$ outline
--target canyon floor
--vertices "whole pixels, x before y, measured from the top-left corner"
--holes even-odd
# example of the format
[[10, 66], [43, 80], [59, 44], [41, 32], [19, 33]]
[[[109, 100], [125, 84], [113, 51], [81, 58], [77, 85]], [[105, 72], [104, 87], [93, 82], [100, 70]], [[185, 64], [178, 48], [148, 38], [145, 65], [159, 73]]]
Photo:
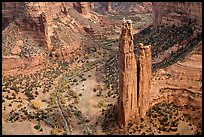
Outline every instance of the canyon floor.
[[[184, 59], [164, 68], [157, 69], [153, 74], [150, 94], [152, 102], [158, 98], [162, 98], [164, 92], [177, 92], [174, 94], [180, 94], [181, 91], [186, 91], [187, 96], [192, 100], [197, 99], [199, 103], [195, 105], [189, 101], [183, 103], [178, 101], [166, 102], [165, 98], [154, 104], [147, 113], [145, 118], [130, 124], [128, 128], [120, 129], [117, 125], [115, 114], [118, 98], [118, 76], [117, 74], [118, 42], [121, 29], [117, 23], [124, 17], [108, 14], [107, 17], [113, 24], [114, 33], [108, 34], [103, 38], [95, 39], [95, 45], [86, 52], [81, 53], [77, 51], [71, 54], [71, 57], [68, 57], [69, 62], [67, 64], [66, 59], [54, 59], [40, 54], [33, 58], [24, 59], [18, 58], [3, 58], [2, 87], [2, 130], [5, 135], [27, 134], [32, 135], [67, 134], [87, 135], [92, 134], [96, 135], [119, 134], [142, 135], [146, 134], [150, 135], [154, 134], [189, 135], [202, 133], [202, 51], [190, 53]], [[134, 33], [138, 33], [151, 24], [150, 14], [133, 14], [128, 17], [133, 18], [134, 28], [138, 30]], [[166, 54], [161, 54], [159, 58], [165, 58]]]

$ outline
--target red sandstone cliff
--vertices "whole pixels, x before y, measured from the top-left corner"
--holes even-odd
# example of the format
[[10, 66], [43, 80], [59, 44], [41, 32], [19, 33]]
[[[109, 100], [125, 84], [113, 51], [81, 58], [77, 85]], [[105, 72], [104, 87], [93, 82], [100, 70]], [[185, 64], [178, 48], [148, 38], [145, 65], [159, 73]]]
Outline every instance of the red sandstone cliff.
[[50, 26], [52, 26], [52, 19], [57, 17], [61, 10], [64, 5], [62, 2], [56, 2], [51, 4], [48, 2], [3, 2], [2, 5], [2, 16], [3, 24], [5, 27], [11, 22], [15, 20], [18, 25], [21, 29], [21, 30], [24, 34], [29, 36], [36, 41], [37, 41], [42, 44], [42, 46], [49, 48], [50, 48], [50, 42], [51, 44], [50, 37]]
[[91, 6], [89, 2], [73, 2], [74, 8], [85, 17], [90, 17], [91, 16], [90, 13], [90, 8]]
[[166, 23], [170, 23], [168, 22], [177, 23], [181, 23], [185, 21], [187, 19], [196, 20], [196, 21], [201, 29], [202, 25], [202, 3], [200, 2], [153, 2], [152, 4], [153, 18], [153, 22], [154, 26], [161, 25], [159, 24]]
[[92, 9], [96, 11], [104, 11], [108, 12], [112, 11], [110, 12], [123, 13], [131, 12], [142, 13], [147, 13], [152, 11], [152, 3], [150, 2], [94, 2], [91, 4]]
[[[25, 36], [33, 40], [41, 46], [52, 50], [53, 46], [57, 46], [61, 44], [55, 44], [56, 39], [60, 39], [58, 37], [67, 37], [63, 42], [60, 38], [61, 43], [62, 47], [67, 47], [71, 53], [72, 48], [75, 50], [81, 43], [85, 43], [82, 38], [87, 36], [87, 32], [83, 28], [85, 27], [92, 30], [94, 34], [103, 33], [103, 31], [97, 23], [100, 17], [96, 14], [90, 13], [90, 6], [88, 2], [81, 2], [77, 4], [79, 4], [80, 12], [76, 12], [76, 3], [74, 2], [27, 2], [2, 2], [2, 23], [3, 29], [11, 23], [15, 21], [16, 26], [18, 27], [21, 34], [21, 36]], [[56, 33], [57, 30], [60, 33]], [[54, 38], [54, 43], [53, 41]]]

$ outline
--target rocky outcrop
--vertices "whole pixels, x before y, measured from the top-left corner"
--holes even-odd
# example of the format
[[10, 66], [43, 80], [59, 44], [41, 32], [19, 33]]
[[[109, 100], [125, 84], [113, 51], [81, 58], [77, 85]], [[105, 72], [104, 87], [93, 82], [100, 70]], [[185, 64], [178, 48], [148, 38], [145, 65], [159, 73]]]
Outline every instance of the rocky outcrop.
[[139, 13], [148, 13], [152, 11], [152, 3], [150, 2], [94, 2], [94, 7], [92, 3], [92, 9], [94, 9], [95, 11], [102, 12], [100, 11], [109, 12], [122, 13], [133, 13], [131, 12]]
[[26, 8], [24, 7], [26, 7], [24, 2], [2, 2], [2, 29], [3, 29], [11, 22], [17, 18], [21, 16], [23, 16], [23, 15], [26, 10]]
[[50, 35], [49, 26], [51, 26], [52, 19], [56, 17], [61, 10], [63, 6], [62, 2], [54, 3], [50, 4], [49, 2], [11, 2], [13, 3], [7, 2], [3, 2], [2, 8], [2, 12], [4, 24], [5, 27], [11, 22], [15, 20], [16, 24], [20, 28], [22, 33], [27, 36], [31, 38], [35, 41], [39, 43], [40, 43], [41, 46], [45, 47], [50, 48]]
[[86, 16], [90, 16], [90, 3], [88, 2], [80, 2], [81, 6], [81, 13]]
[[[2, 28], [5, 28], [11, 22], [15, 21], [16, 26], [19, 28], [19, 32], [23, 35], [31, 39], [36, 43], [39, 43], [35, 46], [41, 46], [50, 49], [55, 46], [51, 40], [57, 27], [65, 26], [70, 28], [74, 34], [74, 36], [70, 31], [70, 39], [77, 39], [80, 35], [84, 35], [85, 30], [83, 30], [83, 27], [91, 28], [90, 29], [91, 34], [93, 28], [95, 32], [102, 32], [99, 26], [93, 20], [97, 22], [98, 21], [97, 16], [90, 13], [90, 2], [51, 2], [53, 3], [47, 2], [20, 2], [22, 3], [16, 2], [2, 2], [2, 17], [3, 15], [2, 24]], [[69, 41], [73, 44], [77, 42]], [[79, 43], [82, 41], [75, 40]], [[78, 14], [74, 8], [78, 10]], [[96, 27], [99, 31], [95, 31]], [[66, 45], [72, 45], [70, 44], [63, 44]], [[76, 38], [72, 38], [76, 36], [77, 34]], [[92, 21], [92, 17], [94, 18]]]
[[150, 108], [151, 107], [160, 102], [174, 102], [176, 105], [181, 106], [191, 106], [195, 108], [201, 108], [202, 106], [202, 93], [197, 92], [193, 92], [189, 90], [180, 88], [162, 88], [161, 90], [160, 88], [161, 94], [161, 95], [156, 98], [151, 98], [150, 104]]
[[112, 9], [111, 4], [113, 3], [109, 2], [107, 4], [107, 10], [109, 13]]
[[149, 108], [150, 100], [150, 89], [152, 73], [152, 63], [151, 46], [149, 45], [145, 46], [141, 43], [140, 42], [140, 47], [138, 60], [137, 67], [138, 69], [137, 74], [138, 86], [137, 88], [139, 92], [138, 97], [138, 112], [140, 117], [144, 117], [146, 113], [146, 112]]
[[149, 45], [145, 46], [142, 44], [140, 44], [140, 50], [136, 60], [135, 56], [133, 40], [134, 40], [133, 35], [133, 30], [131, 20], [124, 20], [123, 24], [122, 33], [120, 37], [119, 50], [119, 99], [117, 111], [118, 111], [118, 118], [120, 127], [127, 126], [129, 122], [145, 116], [146, 112], [149, 108], [150, 100], [150, 91], [152, 72], [152, 63], [151, 46]]
[[51, 45], [50, 36], [48, 32], [48, 24], [47, 20], [46, 15], [43, 11], [40, 16], [40, 21], [43, 34], [44, 34], [45, 44], [49, 50], [51, 49]]
[[85, 17], [90, 17], [90, 8], [91, 6], [89, 2], [73, 2], [74, 8]]
[[128, 21], [124, 20], [123, 24], [122, 33], [120, 37], [119, 50], [119, 95], [118, 114], [118, 118], [120, 127], [127, 126], [130, 121], [136, 116], [137, 112], [137, 82], [136, 71], [137, 73], [136, 65], [136, 61], [134, 51], [133, 36], [133, 32], [132, 23]]
[[171, 22], [169, 21], [176, 23], [174, 22], [182, 23], [187, 19], [195, 20], [198, 24], [198, 26], [202, 28], [202, 3], [200, 2], [163, 2], [153, 2], [152, 4], [153, 18], [153, 22], [154, 26], [157, 26], [163, 23], [165, 22], [163, 21]]

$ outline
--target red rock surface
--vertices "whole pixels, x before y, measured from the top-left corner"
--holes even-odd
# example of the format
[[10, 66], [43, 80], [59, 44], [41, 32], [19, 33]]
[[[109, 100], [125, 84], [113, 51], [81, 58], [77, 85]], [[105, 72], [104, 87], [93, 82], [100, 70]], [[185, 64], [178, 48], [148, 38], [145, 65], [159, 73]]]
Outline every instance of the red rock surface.
[[120, 13], [134, 12], [139, 13], [147, 13], [152, 11], [152, 3], [150, 2], [95, 2], [91, 3], [92, 10], [93, 9], [99, 11], [113, 12]]
[[152, 62], [151, 47], [150, 45], [146, 46], [142, 44], [140, 44], [140, 49], [137, 62], [134, 53], [133, 35], [133, 31], [132, 24], [128, 21], [124, 20], [124, 24], [122, 29], [122, 33], [120, 37], [119, 52], [119, 94], [118, 115], [119, 123], [120, 127], [127, 126], [130, 121], [133, 120], [140, 118], [138, 117], [143, 117], [146, 115], [146, 111], [149, 109], [150, 105], [150, 89], [152, 73]]
[[119, 96], [118, 115], [119, 123], [120, 127], [127, 126], [129, 122], [133, 119], [137, 112], [137, 83], [136, 70], [137, 72], [136, 65], [136, 61], [134, 53], [133, 35], [133, 31], [132, 24], [127, 21], [125, 21], [123, 25], [122, 32], [121, 37], [120, 35], [119, 54]]
[[89, 2], [73, 2], [74, 8], [85, 17], [90, 17], [90, 6], [91, 6]]
[[152, 62], [151, 47], [150, 45], [146, 46], [145, 46], [142, 44], [140, 44], [140, 48], [138, 60], [138, 66], [137, 66], [139, 71], [138, 71], [137, 75], [138, 79], [137, 79], [139, 84], [138, 85], [139, 92], [138, 97], [138, 104], [139, 114], [142, 118], [143, 117], [146, 115], [146, 111], [149, 109], [150, 97], [150, 89], [152, 73]]
[[[177, 22], [181, 23], [180, 21], [186, 18], [189, 19], [196, 20], [198, 24], [198, 26], [201, 26], [202, 28], [202, 3], [200, 2], [165, 2], [154, 2], [152, 3], [153, 19], [153, 23], [155, 26], [159, 25], [164, 22], [165, 18], [164, 20], [165, 17], [172, 21], [173, 23]], [[174, 13], [173, 15], [169, 15], [172, 13]], [[179, 15], [176, 15], [177, 14]]]

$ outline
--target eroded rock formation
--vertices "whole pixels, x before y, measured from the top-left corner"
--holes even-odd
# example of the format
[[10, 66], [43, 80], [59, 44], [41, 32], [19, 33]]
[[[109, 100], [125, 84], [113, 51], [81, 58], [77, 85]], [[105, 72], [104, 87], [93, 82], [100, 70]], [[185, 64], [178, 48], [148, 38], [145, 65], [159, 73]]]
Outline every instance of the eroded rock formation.
[[107, 10], [109, 13], [112, 9], [111, 4], [113, 3], [109, 2], [107, 4]]
[[136, 65], [136, 61], [134, 52], [133, 35], [133, 30], [131, 22], [127, 21], [124, 21], [123, 24], [122, 33], [120, 37], [119, 52], [119, 97], [118, 114], [119, 124], [121, 127], [125, 126], [136, 116], [137, 112], [137, 82], [136, 71], [137, 73]]
[[16, 18], [17, 18], [22, 15], [25, 11], [26, 10], [25, 5], [25, 3], [23, 2], [2, 2], [2, 29], [3, 29], [11, 22]]
[[90, 17], [90, 10], [91, 6], [89, 2], [74, 2], [73, 4], [75, 9], [85, 17]]
[[[64, 31], [71, 30], [70, 34], [67, 38], [66, 45], [64, 42], [65, 47], [72, 47], [74, 48], [80, 44], [82, 40], [80, 37], [84, 35], [86, 31], [81, 28], [85, 27], [90, 28], [91, 33], [93, 29], [97, 34], [98, 32], [102, 33], [102, 29], [94, 22], [98, 22], [98, 15], [90, 13], [90, 2], [51, 2], [53, 3], [47, 2], [21, 2], [23, 3], [15, 2], [2, 2], [2, 29], [6, 28], [12, 21], [17, 26], [22, 35], [27, 37], [36, 43], [36, 46], [44, 47], [50, 49], [55, 48], [56, 44], [53, 40], [56, 34], [55, 31]], [[66, 27], [67, 30], [58, 30], [55, 28], [66, 25], [70, 27]], [[79, 10], [77, 13], [75, 9]], [[52, 42], [51, 41], [52, 38]]]
[[81, 10], [82, 12], [81, 13], [87, 16], [91, 15], [90, 14], [90, 6], [89, 2], [80, 2], [81, 6]]
[[142, 44], [140, 44], [140, 49], [139, 54], [137, 59], [136, 60], [134, 52], [133, 35], [133, 30], [132, 26], [131, 21], [127, 20], [124, 20], [123, 24], [122, 33], [120, 37], [119, 52], [119, 91], [118, 114], [118, 118], [120, 127], [127, 126], [129, 122], [145, 116], [146, 112], [149, 108], [150, 100], [150, 89], [152, 73], [152, 63], [151, 46], [149, 45], [145, 46]]
[[200, 2], [163, 2], [154, 2], [152, 3], [153, 19], [153, 25], [156, 26], [160, 25], [160, 24], [164, 23], [164, 21], [176, 23], [176, 22], [180, 23], [184, 23], [182, 22], [187, 19], [195, 20], [198, 24], [199, 27], [202, 27], [202, 3]]
[[48, 25], [46, 15], [43, 11], [43, 13], [41, 13], [40, 17], [40, 21], [42, 25], [41, 24], [42, 28], [42, 31], [44, 35], [45, 39], [44, 37], [45, 41], [45, 44], [49, 50], [50, 48], [51, 50], [50, 43], [51, 45], [50, 36], [48, 32]]
[[151, 46], [149, 45], [145, 46], [141, 43], [139, 44], [140, 48], [137, 66], [138, 70], [137, 76], [138, 84], [138, 91], [139, 93], [137, 99], [138, 97], [138, 107], [139, 115], [140, 117], [144, 117], [146, 113], [146, 112], [149, 108], [150, 100], [150, 89], [152, 73], [152, 63]]
[[23, 34], [28, 35], [26, 36], [32, 37], [33, 40], [39, 43], [40, 43], [41, 46], [50, 48], [50, 34], [49, 26], [53, 25], [51, 24], [53, 18], [57, 17], [57, 16], [61, 10], [62, 7], [64, 6], [62, 2], [53, 3], [51, 4], [48, 2], [3, 2], [2, 5], [3, 25], [2, 23], [4, 29], [4, 25], [5, 27], [11, 22], [15, 20], [16, 23], [21, 30]]

